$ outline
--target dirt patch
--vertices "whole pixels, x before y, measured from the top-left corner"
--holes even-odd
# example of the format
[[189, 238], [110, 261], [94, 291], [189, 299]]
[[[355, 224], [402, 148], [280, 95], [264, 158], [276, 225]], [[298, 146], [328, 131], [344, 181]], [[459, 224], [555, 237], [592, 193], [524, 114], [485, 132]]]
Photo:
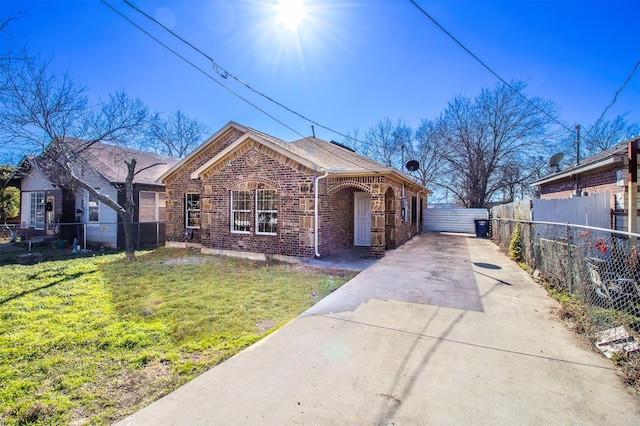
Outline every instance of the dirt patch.
[[194, 264], [198, 264], [208, 262], [214, 262], [219, 264], [221, 261], [220, 259], [215, 257], [195, 256], [185, 256], [181, 257], [177, 257], [161, 261], [160, 264], [177, 265]]
[[144, 369], [130, 372], [110, 385], [106, 386], [103, 392], [106, 400], [116, 401], [117, 411], [113, 414], [114, 418], [110, 419], [115, 421], [141, 408], [149, 403], [158, 399], [174, 388], [175, 377], [173, 376], [169, 365], [160, 362], [147, 365]]
[[268, 331], [277, 326], [277, 323], [272, 320], [267, 319], [259, 321], [256, 325], [256, 326], [258, 330], [258, 334], [261, 335]]

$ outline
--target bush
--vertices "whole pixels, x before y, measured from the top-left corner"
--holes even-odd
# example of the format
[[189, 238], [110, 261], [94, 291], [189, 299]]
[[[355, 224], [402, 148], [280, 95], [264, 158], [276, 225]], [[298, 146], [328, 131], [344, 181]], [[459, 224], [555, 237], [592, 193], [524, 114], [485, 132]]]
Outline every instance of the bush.
[[509, 246], [509, 255], [511, 259], [517, 262], [521, 262], [523, 259], [523, 249], [522, 232], [520, 226], [520, 224], [516, 224]]

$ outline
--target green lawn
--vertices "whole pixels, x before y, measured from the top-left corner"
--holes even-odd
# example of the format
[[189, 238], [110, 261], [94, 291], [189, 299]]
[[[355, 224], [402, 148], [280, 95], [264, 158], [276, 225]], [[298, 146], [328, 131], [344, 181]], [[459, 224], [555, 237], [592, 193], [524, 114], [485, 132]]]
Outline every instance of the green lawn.
[[0, 266], [0, 424], [14, 425], [33, 424], [109, 424], [134, 412], [255, 342], [292, 319], [321, 298], [347, 281], [354, 274], [336, 273], [283, 264], [265, 264], [236, 259], [201, 255], [191, 251], [172, 249], [138, 252], [138, 263], [124, 263], [122, 254], [50, 261], [31, 266], [8, 265]]

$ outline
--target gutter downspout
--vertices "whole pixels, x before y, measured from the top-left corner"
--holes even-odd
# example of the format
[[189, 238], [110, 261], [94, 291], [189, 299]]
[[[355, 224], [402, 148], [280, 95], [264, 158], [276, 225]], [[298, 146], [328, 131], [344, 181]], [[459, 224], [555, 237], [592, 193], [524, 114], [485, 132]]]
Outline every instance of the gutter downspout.
[[319, 186], [319, 180], [328, 177], [328, 171], [325, 171], [324, 175], [320, 176], [321, 177], [316, 177], [315, 182], [314, 207], [314, 242], [315, 258], [320, 257], [318, 248], [319, 242], [318, 206], [319, 204], [318, 200]]

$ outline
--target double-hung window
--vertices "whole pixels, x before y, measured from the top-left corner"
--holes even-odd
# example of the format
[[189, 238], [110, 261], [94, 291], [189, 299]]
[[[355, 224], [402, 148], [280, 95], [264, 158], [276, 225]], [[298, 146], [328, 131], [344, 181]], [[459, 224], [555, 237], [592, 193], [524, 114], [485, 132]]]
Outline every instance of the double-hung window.
[[264, 234], [275, 235], [277, 231], [277, 218], [276, 195], [276, 190], [263, 190], [256, 190], [256, 234]]
[[152, 222], [163, 221], [165, 220], [166, 200], [164, 193], [145, 191], [141, 191], [139, 194], [139, 222]]
[[251, 217], [250, 203], [251, 197], [251, 191], [231, 191], [231, 232], [240, 233], [250, 233]]
[[185, 228], [200, 228], [200, 217], [201, 213], [200, 194], [198, 193], [185, 193]]

